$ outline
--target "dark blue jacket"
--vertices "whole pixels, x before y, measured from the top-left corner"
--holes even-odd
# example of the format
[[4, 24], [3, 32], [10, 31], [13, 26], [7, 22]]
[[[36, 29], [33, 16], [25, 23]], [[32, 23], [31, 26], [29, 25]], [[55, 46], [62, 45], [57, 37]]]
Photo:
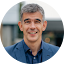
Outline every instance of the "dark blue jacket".
[[[22, 41], [18, 43], [11, 46], [5, 47], [6, 51], [14, 58], [19, 61], [22, 62], [26, 63], [26, 58], [24, 50], [23, 45], [24, 40], [22, 40]], [[42, 62], [48, 60], [49, 59], [58, 51], [59, 47], [46, 43], [43, 41], [42, 40], [43, 45], [42, 58]]]

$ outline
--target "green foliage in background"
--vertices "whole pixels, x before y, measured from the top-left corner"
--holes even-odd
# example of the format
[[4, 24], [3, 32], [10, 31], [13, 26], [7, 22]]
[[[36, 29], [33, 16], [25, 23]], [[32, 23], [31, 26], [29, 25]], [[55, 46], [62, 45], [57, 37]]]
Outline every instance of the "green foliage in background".
[[[19, 35], [18, 33], [18, 38], [23, 38], [23, 31], [20, 31], [19, 26], [18, 27], [18, 31]], [[19, 2], [19, 21], [21, 21], [20, 14], [21, 8], [23, 4], [21, 3], [23, 2]]]

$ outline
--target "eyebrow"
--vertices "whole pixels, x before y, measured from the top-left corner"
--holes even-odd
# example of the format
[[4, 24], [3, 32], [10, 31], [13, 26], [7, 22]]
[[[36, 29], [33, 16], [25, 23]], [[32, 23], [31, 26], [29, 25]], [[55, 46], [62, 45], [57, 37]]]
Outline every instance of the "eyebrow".
[[25, 22], [27, 20], [31, 20], [28, 18], [23, 21]]
[[39, 19], [34, 19], [40, 21], [41, 23], [41, 20]]
[[[31, 20], [28, 18], [23, 21], [25, 22], [27, 20]], [[40, 21], [41, 23], [41, 20], [39, 19], [34, 19]]]

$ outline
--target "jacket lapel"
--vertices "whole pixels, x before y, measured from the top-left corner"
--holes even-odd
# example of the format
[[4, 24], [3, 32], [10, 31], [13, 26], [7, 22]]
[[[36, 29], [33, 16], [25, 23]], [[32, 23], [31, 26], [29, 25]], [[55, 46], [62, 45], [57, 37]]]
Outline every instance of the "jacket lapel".
[[[21, 41], [21, 43], [20, 41], [16, 47], [15, 52], [16, 58], [18, 61], [26, 63], [26, 58], [24, 50], [23, 45], [24, 40]], [[43, 45], [42, 58], [42, 62], [46, 61], [47, 60], [52, 57], [52, 52], [47, 44], [48, 43], [46, 43], [43, 41], [42, 40]]]
[[15, 50], [16, 58], [18, 61], [26, 63], [26, 59], [25, 54], [23, 47], [23, 44], [24, 40], [20, 41], [22, 42], [19, 42]]
[[42, 57], [42, 62], [46, 61], [47, 60], [52, 57], [52, 52], [47, 44], [48, 43], [46, 43], [43, 41], [42, 40], [43, 46]]

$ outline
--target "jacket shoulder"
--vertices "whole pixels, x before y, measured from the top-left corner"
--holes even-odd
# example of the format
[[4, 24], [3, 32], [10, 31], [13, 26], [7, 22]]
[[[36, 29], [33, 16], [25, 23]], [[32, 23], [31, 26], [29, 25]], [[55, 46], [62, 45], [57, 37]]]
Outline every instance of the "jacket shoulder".
[[14, 51], [16, 47], [18, 44], [17, 42], [16, 44], [6, 47], [5, 48], [5, 49], [8, 53], [9, 54], [14, 58], [15, 58], [16, 60]]
[[16, 47], [18, 43], [15, 44], [7, 47], [5, 47], [5, 49], [9, 54], [10, 52], [11, 54], [12, 50], [13, 52]]
[[43, 42], [45, 43], [45, 46], [44, 47], [50, 51], [53, 52], [54, 55], [59, 49], [59, 47], [54, 45]]

